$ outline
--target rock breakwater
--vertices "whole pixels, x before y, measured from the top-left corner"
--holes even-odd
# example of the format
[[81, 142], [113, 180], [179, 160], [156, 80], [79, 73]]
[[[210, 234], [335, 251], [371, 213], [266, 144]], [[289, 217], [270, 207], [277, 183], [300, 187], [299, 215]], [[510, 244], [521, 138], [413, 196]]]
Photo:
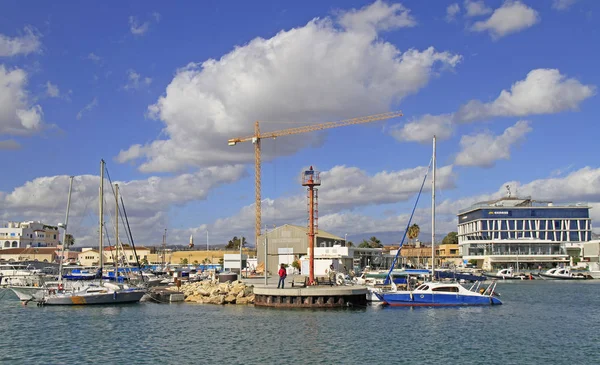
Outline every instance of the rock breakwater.
[[186, 302], [205, 304], [254, 304], [253, 285], [249, 286], [240, 281], [220, 283], [215, 280], [205, 280], [205, 281], [183, 284], [180, 289], [184, 294]]

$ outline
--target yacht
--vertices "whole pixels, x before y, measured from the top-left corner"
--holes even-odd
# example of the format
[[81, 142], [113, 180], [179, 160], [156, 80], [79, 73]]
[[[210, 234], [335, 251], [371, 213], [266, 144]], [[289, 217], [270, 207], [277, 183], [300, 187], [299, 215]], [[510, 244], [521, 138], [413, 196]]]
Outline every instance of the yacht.
[[593, 277], [585, 272], [571, 271], [569, 267], [564, 268], [553, 268], [548, 270], [543, 273], [538, 274], [544, 278], [560, 280], [584, 280], [593, 279]]

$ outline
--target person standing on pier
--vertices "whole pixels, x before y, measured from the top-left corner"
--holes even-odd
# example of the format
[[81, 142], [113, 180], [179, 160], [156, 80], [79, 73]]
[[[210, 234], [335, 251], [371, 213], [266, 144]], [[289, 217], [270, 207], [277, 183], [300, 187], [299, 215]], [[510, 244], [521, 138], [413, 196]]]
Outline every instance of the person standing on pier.
[[282, 290], [284, 287], [284, 281], [287, 276], [287, 272], [284, 264], [281, 264], [281, 266], [278, 272], [279, 276], [278, 289], [279, 289], [281, 285]]

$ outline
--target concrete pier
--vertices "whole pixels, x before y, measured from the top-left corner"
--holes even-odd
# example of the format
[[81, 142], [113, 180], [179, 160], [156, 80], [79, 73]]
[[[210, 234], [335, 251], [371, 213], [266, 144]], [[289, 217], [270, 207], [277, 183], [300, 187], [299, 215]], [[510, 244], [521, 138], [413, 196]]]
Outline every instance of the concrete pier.
[[258, 288], [254, 288], [255, 301], [254, 302], [255, 306], [283, 308], [330, 308], [353, 307], [367, 306], [367, 290], [365, 287], [357, 286], [348, 287], [344, 286], [337, 287], [325, 286], [313, 286], [315, 287], [280, 289], [268, 287]]

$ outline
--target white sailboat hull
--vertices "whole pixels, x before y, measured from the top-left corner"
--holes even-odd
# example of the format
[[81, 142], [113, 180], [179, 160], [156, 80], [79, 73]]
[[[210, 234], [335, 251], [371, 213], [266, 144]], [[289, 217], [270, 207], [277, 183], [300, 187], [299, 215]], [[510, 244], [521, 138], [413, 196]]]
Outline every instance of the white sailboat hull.
[[78, 293], [58, 294], [46, 297], [44, 300], [44, 305], [88, 305], [111, 304], [116, 304], [135, 303], [139, 302], [145, 293], [145, 290], [133, 289], [128, 290], [100, 293]]

